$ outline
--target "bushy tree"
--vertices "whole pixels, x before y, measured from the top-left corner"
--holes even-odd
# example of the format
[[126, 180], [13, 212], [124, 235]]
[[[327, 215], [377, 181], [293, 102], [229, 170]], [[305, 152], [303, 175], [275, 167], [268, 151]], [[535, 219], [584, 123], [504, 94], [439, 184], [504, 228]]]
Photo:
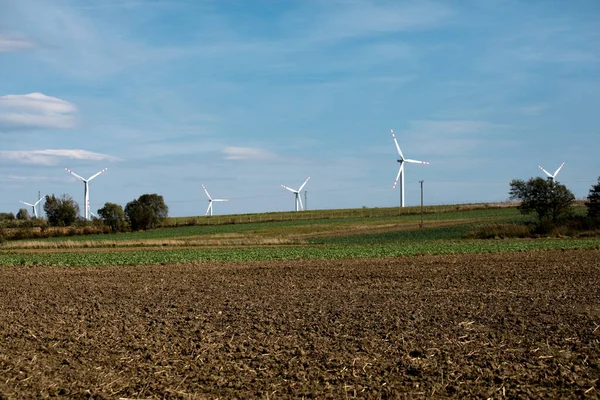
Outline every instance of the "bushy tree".
[[528, 214], [532, 212], [536, 212], [540, 225], [547, 221], [556, 224], [562, 222], [572, 213], [572, 207], [575, 200], [574, 194], [563, 185], [551, 179], [537, 178], [530, 178], [527, 182], [516, 179], [510, 183], [510, 200], [520, 200], [521, 204], [518, 207], [521, 213]]
[[28, 210], [25, 208], [20, 208], [16, 216], [16, 219], [21, 220], [29, 220], [30, 218], [30, 216]]
[[144, 194], [137, 199], [132, 201], [127, 204], [124, 211], [128, 219], [133, 230], [150, 229], [157, 227], [168, 215], [168, 207], [164, 202], [163, 196], [156, 194]]
[[106, 225], [110, 226], [113, 232], [116, 232], [125, 230], [127, 225], [126, 215], [123, 209], [120, 205], [114, 203], [106, 202], [104, 207], [98, 210], [99, 217], [103, 220]]
[[588, 215], [591, 219], [596, 221], [600, 220], [600, 176], [597, 183], [590, 188], [587, 198], [588, 201], [585, 204], [588, 210]]
[[45, 200], [44, 209], [49, 225], [54, 226], [70, 226], [76, 221], [79, 214], [79, 206], [70, 196], [63, 194], [59, 199], [53, 195], [51, 196], [47, 195]]
[[15, 215], [11, 212], [9, 213], [0, 213], [0, 221], [8, 220], [7, 221], [13, 220], [15, 219]]

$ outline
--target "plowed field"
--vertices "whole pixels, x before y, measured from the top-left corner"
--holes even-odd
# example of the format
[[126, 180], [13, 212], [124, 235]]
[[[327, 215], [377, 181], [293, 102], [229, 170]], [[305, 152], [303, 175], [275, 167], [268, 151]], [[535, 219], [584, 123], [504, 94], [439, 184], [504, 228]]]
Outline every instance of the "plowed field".
[[461, 398], [598, 398], [600, 394], [600, 251], [591, 250], [348, 260], [239, 263], [205, 263], [178, 265], [119, 267], [0, 267], [0, 399], [55, 396], [70, 398], [402, 398], [406, 397]]

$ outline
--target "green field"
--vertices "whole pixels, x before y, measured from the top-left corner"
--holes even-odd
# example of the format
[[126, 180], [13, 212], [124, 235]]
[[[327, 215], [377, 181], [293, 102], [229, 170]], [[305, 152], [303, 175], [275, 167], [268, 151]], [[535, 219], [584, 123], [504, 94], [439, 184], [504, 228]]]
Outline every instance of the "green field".
[[[455, 207], [431, 208], [423, 216], [423, 227], [420, 227], [421, 215], [407, 212], [394, 216], [379, 214], [368, 217], [362, 208], [343, 217], [340, 212], [331, 212], [328, 218], [304, 219], [309, 214], [297, 213], [298, 219], [266, 222], [230, 223], [190, 226], [173, 226], [142, 232], [79, 236], [5, 242], [0, 249], [0, 265], [133, 265], [215, 261], [233, 261], [237, 262], [275, 260], [366, 258], [413, 256], [429, 254], [457, 254], [566, 249], [600, 249], [600, 238], [585, 239], [577, 238], [547, 239], [473, 240], [469, 234], [478, 227], [499, 224], [520, 224], [531, 221], [531, 217], [521, 215], [515, 207], [492, 207], [480, 205], [459, 210]], [[254, 215], [255, 221], [263, 217]]]
[[38, 265], [86, 266], [97, 265], [142, 265], [217, 261], [240, 262], [279, 260], [314, 259], [374, 258], [445, 254], [464, 254], [554, 250], [579, 250], [600, 249], [600, 239], [540, 239], [536, 240], [490, 241], [457, 241], [415, 242], [407, 244], [306, 246], [237, 248], [165, 250], [81, 252], [56, 252], [36, 253], [0, 252], [0, 265], [21, 265], [25, 266]]

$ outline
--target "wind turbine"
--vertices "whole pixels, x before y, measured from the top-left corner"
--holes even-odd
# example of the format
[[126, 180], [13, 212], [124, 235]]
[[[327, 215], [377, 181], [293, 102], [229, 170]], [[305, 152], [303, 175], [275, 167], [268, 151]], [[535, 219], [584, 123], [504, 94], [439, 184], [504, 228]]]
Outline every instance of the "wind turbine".
[[551, 174], [542, 167], [540, 165], [539, 167], [546, 175], [554, 181], [556, 176], [561, 169], [564, 165], [565, 163], [563, 162], [554, 173], [555, 174]]
[[204, 190], [209, 200], [209, 205], [205, 215], [209, 215], [212, 216], [213, 214], [213, 204], [212, 206], [213, 201], [220, 202], [225, 202], [229, 200], [227, 199], [213, 199], [208, 192], [205, 186], [203, 184], [202, 187]]
[[400, 164], [399, 170], [395, 181], [393, 187], [394, 190], [398, 182], [400, 179], [400, 206], [403, 207], [405, 206], [404, 195], [405, 190], [404, 173], [404, 163], [429, 164], [429, 162], [427, 162], [404, 158], [403, 154], [398, 143], [395, 135], [393, 130], [390, 130], [394, 141], [396, 146], [399, 157], [398, 161]]
[[89, 182], [101, 174], [106, 172], [107, 168], [106, 168], [86, 179], [85, 179], [67, 168], [65, 168], [65, 172], [66, 171], [74, 176], [84, 182], [85, 189], [84, 190], [85, 213], [84, 217], [87, 220], [91, 220], [90, 204], [89, 199]]
[[25, 202], [20, 200], [20, 203], [24, 204], [28, 206], [31, 206], [33, 210], [33, 214], [34, 218], [38, 218], [38, 215], [36, 207], [45, 197], [45, 195], [41, 197], [34, 203], [33, 204]]
[[310, 177], [309, 176], [303, 184], [302, 184], [298, 190], [293, 189], [284, 185], [280, 185], [284, 188], [295, 194], [295, 211], [299, 211], [299, 207], [300, 205], [300, 209], [304, 210], [302, 203], [301, 198], [299, 194], [310, 179]]

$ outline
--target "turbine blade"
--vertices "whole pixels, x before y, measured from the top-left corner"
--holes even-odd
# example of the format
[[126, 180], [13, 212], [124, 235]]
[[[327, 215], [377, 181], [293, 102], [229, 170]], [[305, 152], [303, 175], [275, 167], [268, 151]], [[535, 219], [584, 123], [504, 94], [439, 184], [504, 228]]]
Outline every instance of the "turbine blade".
[[34, 207], [34, 204], [32, 204], [19, 200], [19, 202], [25, 205], [29, 206]]
[[297, 195], [299, 196], [297, 197], [299, 201], [300, 205], [300, 208], [303, 212], [304, 210], [304, 209], [302, 201], [301, 196]]
[[45, 197], [45, 195], [43, 196], [39, 199], [37, 201], [33, 206], [37, 206]]
[[426, 164], [431, 164], [428, 162], [422, 161], [410, 159], [404, 159], [404, 161], [409, 163]]
[[288, 190], [293, 193], [297, 193], [300, 192], [284, 185], [280, 185], [284, 188]]
[[202, 187], [204, 190], [209, 200], [213, 200], [207, 190], [205, 186], [203, 184]]
[[212, 207], [212, 201], [209, 201], [209, 205], [205, 214], [205, 216], [207, 216]]
[[403, 170], [404, 163], [402, 162], [401, 164], [396, 178], [392, 189], [394, 190], [397, 185], [398, 182], [401, 174]]
[[107, 171], [107, 168], [105, 168], [102, 170], [90, 177], [87, 181], [90, 181], [98, 176], [103, 173]]
[[65, 168], [65, 172], [66, 171], [74, 176], [84, 182], [86, 182], [86, 179], [85, 179], [77, 174], [75, 173], [71, 170], [67, 168]]
[[302, 191], [302, 190], [306, 184], [307, 184], [310, 179], [310, 178], [309, 176], [303, 184], [302, 184], [298, 190], [298, 192]]
[[226, 202], [229, 200], [227, 199], [214, 199], [212, 201], [222, 202]]
[[564, 165], [565, 163], [563, 162], [555, 172], [553, 176], [553, 177], [557, 177], [556, 176], [561, 169]]
[[540, 165], [539, 167], [548, 177], [553, 178], [553, 175], [552, 175], [542, 167]]
[[404, 157], [399, 145], [396, 138], [394, 131], [391, 129], [390, 128], [391, 133], [397, 149], [397, 151], [401, 159], [404, 159]]

